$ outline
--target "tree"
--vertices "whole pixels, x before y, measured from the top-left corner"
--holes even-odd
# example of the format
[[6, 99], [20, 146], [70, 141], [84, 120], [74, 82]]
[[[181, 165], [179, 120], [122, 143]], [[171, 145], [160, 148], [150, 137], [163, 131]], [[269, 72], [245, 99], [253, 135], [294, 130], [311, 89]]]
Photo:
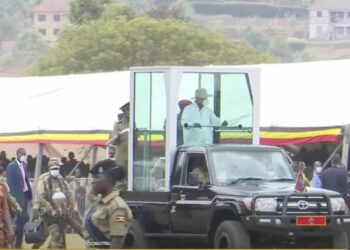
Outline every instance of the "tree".
[[0, 44], [3, 39], [7, 36], [12, 35], [15, 31], [20, 29], [24, 26], [28, 26], [30, 21], [30, 16], [32, 12], [33, 7], [40, 1], [38, 0], [28, 0], [24, 1], [20, 0], [1, 0], [0, 3]]
[[73, 0], [70, 4], [70, 9], [69, 18], [71, 23], [76, 24], [80, 24], [84, 22], [85, 21], [96, 20], [100, 18], [105, 9], [106, 5], [110, 4], [113, 0]]
[[153, 7], [154, 7], [154, 0], [120, 0], [120, 4], [121, 3], [126, 5], [134, 11], [140, 13], [148, 11]]
[[190, 24], [179, 20], [166, 20], [158, 21], [148, 17], [138, 17], [129, 21], [125, 19], [93, 22], [84, 24], [78, 27], [72, 27], [66, 30], [61, 34], [57, 46], [50, 51], [48, 56], [39, 62], [36, 67], [32, 70], [32, 74], [39, 75], [47, 75], [124, 70], [132, 66], [171, 65], [197, 65], [220, 64], [239, 64], [271, 62], [271, 57], [259, 54], [245, 47], [233, 44], [219, 35], [202, 31]]
[[26, 63], [31, 63], [37, 60], [45, 54], [47, 53], [48, 47], [42, 40], [40, 35], [35, 31], [29, 29], [22, 32], [17, 36], [16, 41], [14, 45], [9, 52], [0, 58], [0, 66], [4, 66], [12, 64], [14, 61], [23, 63], [28, 64]]
[[253, 31], [249, 28], [244, 32], [243, 41], [250, 47], [258, 51], [259, 52], [265, 52], [269, 46], [269, 40], [264, 34], [257, 32]]
[[146, 14], [153, 18], [158, 20], [167, 19], [177, 19], [186, 21], [187, 20], [182, 11], [182, 10], [173, 6], [159, 5], [155, 7], [154, 7], [150, 10]]
[[272, 40], [269, 45], [269, 49], [268, 49], [270, 53], [271, 54], [276, 57], [280, 59], [281, 62], [284, 62], [293, 61], [293, 52], [289, 46], [286, 40], [282, 38], [276, 38]]
[[101, 19], [105, 20], [118, 19], [120, 18], [125, 19], [131, 19], [135, 17], [135, 13], [128, 7], [119, 3], [110, 3], [107, 8], [103, 11], [101, 15]]

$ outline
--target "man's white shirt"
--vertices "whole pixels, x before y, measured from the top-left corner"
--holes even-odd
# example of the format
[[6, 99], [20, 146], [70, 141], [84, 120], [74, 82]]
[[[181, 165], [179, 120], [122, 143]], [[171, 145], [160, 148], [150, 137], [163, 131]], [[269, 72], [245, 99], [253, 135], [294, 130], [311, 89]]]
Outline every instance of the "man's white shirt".
[[181, 119], [181, 123], [184, 127], [184, 124], [189, 124], [190, 128], [183, 128], [184, 145], [192, 145], [209, 144], [213, 144], [213, 128], [208, 127], [196, 128], [191, 127], [193, 124], [198, 123], [202, 126], [220, 126], [222, 122], [214, 113], [210, 108], [204, 106], [200, 109], [197, 103], [195, 102], [185, 108], [182, 115]]

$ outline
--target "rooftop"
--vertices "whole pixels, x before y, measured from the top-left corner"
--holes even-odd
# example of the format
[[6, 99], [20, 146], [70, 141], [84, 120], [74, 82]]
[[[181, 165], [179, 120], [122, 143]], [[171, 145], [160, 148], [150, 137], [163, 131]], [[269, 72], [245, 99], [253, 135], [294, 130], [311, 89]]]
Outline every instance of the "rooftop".
[[313, 4], [310, 5], [310, 9], [317, 10], [350, 10], [350, 1], [348, 0], [315, 0]]
[[46, 0], [34, 8], [33, 12], [35, 13], [40, 12], [68, 12], [70, 7], [70, 0]]

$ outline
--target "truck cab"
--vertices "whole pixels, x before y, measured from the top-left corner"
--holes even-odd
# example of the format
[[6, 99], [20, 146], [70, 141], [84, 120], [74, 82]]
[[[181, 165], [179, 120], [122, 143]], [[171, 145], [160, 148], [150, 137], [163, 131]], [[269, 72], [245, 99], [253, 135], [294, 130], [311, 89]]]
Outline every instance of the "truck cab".
[[[307, 192], [299, 193], [295, 192], [295, 175], [287, 156], [281, 148], [259, 145], [259, 69], [252, 67], [248, 68], [236, 67], [147, 67], [131, 69], [131, 127], [129, 135], [128, 191], [122, 194], [135, 216], [126, 239], [127, 247], [163, 247], [162, 242], [171, 243], [170, 247], [177, 247], [179, 242], [206, 242], [202, 247], [226, 248], [277, 247], [286, 247], [278, 244], [295, 244], [322, 236], [321, 247], [347, 248], [347, 231], [350, 225], [350, 216], [344, 200], [338, 193], [326, 190], [309, 188]], [[212, 130], [212, 144], [186, 145], [181, 138], [184, 129], [191, 129], [181, 121], [181, 111], [178, 105], [181, 100], [192, 102], [197, 88], [205, 88], [208, 93], [209, 107], [222, 121], [227, 121], [227, 126], [210, 126], [201, 123], [201, 128], [208, 127]], [[184, 245], [180, 247], [188, 247], [193, 245]]]

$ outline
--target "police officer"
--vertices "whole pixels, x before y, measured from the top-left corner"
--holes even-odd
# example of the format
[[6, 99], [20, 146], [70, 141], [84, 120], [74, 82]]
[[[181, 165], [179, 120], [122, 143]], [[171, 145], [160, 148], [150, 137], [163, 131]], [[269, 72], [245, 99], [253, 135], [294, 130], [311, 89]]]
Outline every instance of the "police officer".
[[[50, 237], [49, 248], [53, 248], [57, 249], [62, 248], [66, 248], [65, 239], [65, 226], [62, 222], [62, 215], [64, 214], [64, 210], [71, 211], [75, 204], [72, 195], [69, 185], [61, 175], [59, 174], [61, 162], [58, 158], [50, 158], [48, 164], [49, 168], [49, 172], [42, 174], [39, 179], [38, 183], [37, 192], [37, 196], [33, 208], [33, 218], [35, 219], [39, 217], [39, 213], [43, 214], [43, 218], [49, 226]], [[53, 198], [55, 195], [55, 193], [62, 193], [66, 198], [66, 202], [61, 205], [58, 205]], [[33, 248], [38, 248], [45, 242], [38, 242], [33, 245]]]
[[128, 141], [129, 129], [130, 125], [129, 120], [130, 103], [129, 102], [120, 107], [120, 110], [123, 112], [120, 121], [116, 122], [114, 126], [113, 131], [110, 137], [112, 139], [110, 149], [114, 148], [114, 157], [120, 167], [122, 167], [125, 173], [125, 178], [119, 181], [117, 185], [118, 190], [123, 191], [127, 189], [127, 177], [128, 155]]
[[98, 201], [92, 204], [88, 210], [85, 216], [83, 228], [82, 228], [68, 216], [65, 217], [69, 224], [78, 231], [78, 233], [84, 237], [89, 247], [100, 248], [122, 248], [124, 245], [124, 239], [126, 235], [132, 219], [132, 215], [131, 211], [123, 199], [119, 196], [119, 192], [115, 188], [116, 182], [124, 178], [124, 170], [116, 164], [116, 162], [112, 159], [107, 159], [97, 163], [90, 171], [93, 177], [92, 186], [93, 191], [99, 195]]

